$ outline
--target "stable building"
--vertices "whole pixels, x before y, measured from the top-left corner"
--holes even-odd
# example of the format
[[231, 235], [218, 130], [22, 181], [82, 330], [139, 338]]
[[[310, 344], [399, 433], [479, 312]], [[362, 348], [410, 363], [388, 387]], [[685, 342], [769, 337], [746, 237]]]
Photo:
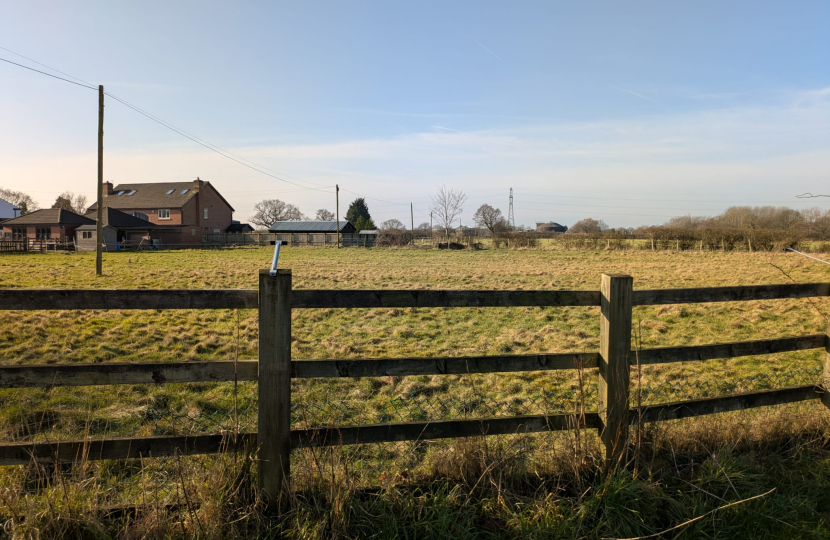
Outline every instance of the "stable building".
[[275, 240], [281, 240], [284, 245], [297, 246], [336, 246], [338, 228], [341, 236], [341, 242], [343, 246], [356, 245], [361, 241], [355, 227], [348, 221], [277, 221], [269, 228], [269, 232], [275, 233]]

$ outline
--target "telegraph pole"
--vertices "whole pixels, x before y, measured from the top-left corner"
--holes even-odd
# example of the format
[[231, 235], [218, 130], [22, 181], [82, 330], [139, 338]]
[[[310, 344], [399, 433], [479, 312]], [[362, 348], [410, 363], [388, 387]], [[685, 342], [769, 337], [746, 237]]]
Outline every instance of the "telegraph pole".
[[103, 216], [103, 133], [104, 111], [104, 86], [99, 84], [99, 110], [98, 133], [98, 171], [97, 194], [97, 214], [96, 237], [96, 272], [97, 276], [102, 276], [102, 252], [103, 230], [102, 224]]
[[410, 203], [411, 219], [411, 224], [412, 242], [413, 247], [415, 244], [414, 222], [413, 205], [413, 203]]
[[433, 228], [433, 213], [431, 210], [430, 215], [430, 239], [431, 245], [434, 249], [434, 244], [433, 237], [434, 233]]
[[337, 248], [340, 248], [340, 239], [339, 216], [339, 185], [336, 184], [336, 228], [337, 244]]

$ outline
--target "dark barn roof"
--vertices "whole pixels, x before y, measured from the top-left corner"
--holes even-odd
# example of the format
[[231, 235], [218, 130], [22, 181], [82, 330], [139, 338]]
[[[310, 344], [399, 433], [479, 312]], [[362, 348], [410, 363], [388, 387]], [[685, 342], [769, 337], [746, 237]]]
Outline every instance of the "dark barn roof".
[[14, 225], [82, 225], [96, 222], [92, 220], [68, 210], [51, 208], [49, 209], [38, 210], [13, 219], [3, 222], [3, 226]]
[[[336, 221], [277, 221], [269, 228], [269, 232], [276, 233], [333, 233], [337, 232]], [[351, 233], [355, 232], [354, 226], [348, 221], [339, 221], [339, 228], [341, 233]]]
[[254, 228], [250, 225], [246, 223], [233, 223], [226, 228], [224, 232], [233, 233], [238, 233], [253, 232]]
[[[173, 225], [160, 225], [154, 224], [147, 220], [142, 219], [109, 207], [105, 207], [105, 211], [103, 217], [102, 226], [109, 226], [116, 229], [181, 229], [181, 226]], [[92, 219], [94, 223], [81, 226], [79, 229], [92, 229], [96, 227], [97, 211], [90, 211], [85, 216]]]

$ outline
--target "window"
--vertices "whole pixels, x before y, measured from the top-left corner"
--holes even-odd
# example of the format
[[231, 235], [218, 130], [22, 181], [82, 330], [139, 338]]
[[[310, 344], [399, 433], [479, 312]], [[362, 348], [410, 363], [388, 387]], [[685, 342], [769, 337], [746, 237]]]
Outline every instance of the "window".
[[221, 229], [215, 229], [213, 230], [214, 234], [220, 234], [222, 232]]
[[37, 227], [36, 230], [36, 239], [41, 240], [51, 239], [51, 227]]
[[132, 190], [127, 193], [127, 196], [131, 196], [135, 194], [136, 192], [136, 190]]
[[170, 210], [168, 209], [159, 209], [158, 212], [158, 218], [161, 219], [170, 219]]
[[186, 194], [190, 189], [188, 188], [183, 189], [180, 193], [182, 195]]
[[171, 189], [166, 192], [166, 195], [171, 195], [175, 190], [176, 189]]
[[82, 239], [91, 239], [92, 237], [92, 231], [82, 231]]
[[204, 219], [208, 219], [208, 208], [204, 208], [203, 212], [204, 214]]
[[191, 234], [192, 236], [196, 236], [196, 229], [194, 228], [191, 229]]
[[125, 194], [123, 193], [126, 193], [126, 190], [120, 190], [117, 194], [117, 196], [121, 196]]
[[12, 229], [12, 238], [15, 240], [22, 240], [26, 239], [27, 235], [27, 229], [22, 227], [17, 227]]

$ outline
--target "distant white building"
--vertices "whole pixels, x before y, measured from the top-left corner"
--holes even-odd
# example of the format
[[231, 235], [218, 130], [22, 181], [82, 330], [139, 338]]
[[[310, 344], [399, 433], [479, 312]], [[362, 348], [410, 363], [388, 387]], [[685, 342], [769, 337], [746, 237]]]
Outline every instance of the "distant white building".
[[0, 221], [8, 219], [12, 219], [20, 216], [20, 208], [7, 201], [3, 199], [0, 199]]

